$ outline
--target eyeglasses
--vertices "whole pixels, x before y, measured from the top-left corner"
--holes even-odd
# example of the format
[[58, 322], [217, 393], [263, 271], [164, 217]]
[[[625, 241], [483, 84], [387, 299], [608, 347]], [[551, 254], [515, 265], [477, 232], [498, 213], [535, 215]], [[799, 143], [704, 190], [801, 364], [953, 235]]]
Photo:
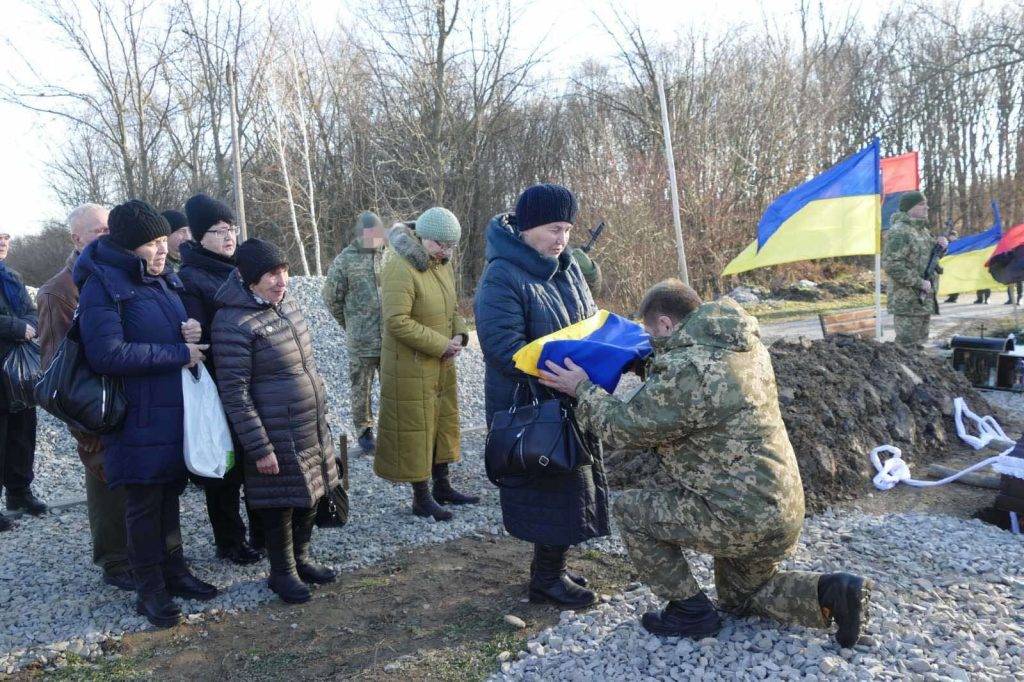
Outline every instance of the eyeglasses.
[[224, 239], [231, 237], [236, 237], [239, 233], [239, 228], [234, 226], [227, 228], [222, 228], [215, 230], [210, 230], [206, 233], [218, 236]]

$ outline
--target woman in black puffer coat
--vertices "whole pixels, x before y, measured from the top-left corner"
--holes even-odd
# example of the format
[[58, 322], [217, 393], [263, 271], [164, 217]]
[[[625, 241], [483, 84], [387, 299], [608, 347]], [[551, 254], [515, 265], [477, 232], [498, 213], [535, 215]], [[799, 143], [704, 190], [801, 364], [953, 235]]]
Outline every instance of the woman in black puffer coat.
[[[486, 228], [486, 266], [477, 289], [475, 308], [478, 338], [486, 361], [485, 396], [488, 425], [496, 413], [531, 401], [528, 377], [515, 367], [512, 357], [519, 349], [534, 340], [592, 316], [597, 310], [580, 268], [566, 248], [578, 206], [571, 191], [558, 185], [536, 185], [525, 190], [518, 200], [515, 214], [498, 215]], [[504, 524], [510, 535], [535, 544], [529, 591], [531, 601], [555, 603], [568, 608], [583, 608], [596, 600], [584, 579], [565, 571], [568, 547], [609, 533], [607, 485], [600, 456], [600, 442], [592, 438], [590, 446], [597, 454], [594, 462], [565, 475], [515, 481], [499, 490]]]
[[[204, 194], [197, 194], [186, 201], [185, 208], [193, 239], [180, 245], [181, 267], [178, 274], [184, 286], [181, 298], [190, 317], [199, 321], [202, 327], [202, 344], [210, 344], [212, 324], [217, 305], [215, 296], [236, 267], [235, 258], [238, 231], [233, 212], [227, 205]], [[236, 464], [222, 479], [193, 476], [195, 482], [204, 489], [207, 507], [218, 555], [240, 565], [252, 564], [261, 560], [261, 555], [246, 540], [246, 527], [239, 510], [240, 494], [243, 481], [242, 466], [243, 452], [236, 440], [235, 446]], [[254, 541], [262, 542], [262, 530], [254, 513], [248, 513]], [[212, 377], [217, 378], [212, 354], [207, 355], [206, 367]]]
[[212, 345], [218, 376], [218, 387], [225, 412], [246, 455], [244, 462], [246, 496], [250, 506], [262, 515], [271, 570], [268, 584], [286, 603], [308, 602], [311, 593], [304, 583], [327, 583], [335, 580], [334, 572], [313, 562], [309, 551], [317, 501], [340, 482], [331, 433], [328, 426], [325, 387], [315, 365], [309, 331], [298, 304], [287, 295], [288, 265], [278, 247], [258, 239], [249, 239], [237, 249], [238, 270], [219, 291], [216, 299], [220, 307], [214, 318]]

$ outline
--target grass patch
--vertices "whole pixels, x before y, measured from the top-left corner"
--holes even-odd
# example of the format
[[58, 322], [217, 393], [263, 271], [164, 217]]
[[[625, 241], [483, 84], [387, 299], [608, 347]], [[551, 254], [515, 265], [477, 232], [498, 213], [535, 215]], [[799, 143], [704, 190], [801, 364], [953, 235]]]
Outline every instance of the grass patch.
[[384, 587], [388, 585], [389, 581], [389, 576], [370, 576], [359, 579], [355, 584], [356, 589], [371, 589]]
[[139, 661], [129, 657], [123, 657], [118, 659], [102, 658], [97, 663], [92, 663], [72, 654], [67, 657], [68, 665], [59, 669], [47, 670], [42, 674], [43, 679], [49, 680], [73, 682], [82, 681], [114, 681], [141, 680], [146, 678], [147, 674], [138, 667]]
[[746, 310], [757, 318], [762, 323], [772, 323], [788, 321], [816, 316], [842, 310], [869, 307], [874, 304], [874, 294], [863, 294], [839, 299], [819, 301], [782, 301], [780, 306], [772, 306], [761, 303], [746, 306]]
[[473, 682], [485, 680], [498, 670], [500, 666], [498, 655], [505, 650], [513, 654], [509, 660], [514, 660], [517, 653], [525, 649], [529, 634], [525, 630], [511, 630], [495, 633], [487, 640], [480, 642], [469, 642], [440, 653], [433, 653], [417, 667], [421, 670], [429, 670], [429, 678], [449, 682]]

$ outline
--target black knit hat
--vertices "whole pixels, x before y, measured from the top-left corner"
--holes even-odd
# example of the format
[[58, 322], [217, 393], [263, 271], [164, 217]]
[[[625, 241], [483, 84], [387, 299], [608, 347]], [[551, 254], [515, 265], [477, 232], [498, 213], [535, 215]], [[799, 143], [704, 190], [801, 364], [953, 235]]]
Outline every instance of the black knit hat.
[[900, 197], [898, 207], [901, 212], [906, 212], [910, 210], [916, 205], [925, 201], [924, 195], [920, 192], [915, 190], [907, 192]]
[[236, 221], [234, 213], [228, 205], [205, 194], [200, 193], [193, 196], [185, 203], [185, 212], [194, 240], [198, 242], [202, 240], [208, 230], [215, 224], [221, 221], [234, 225]]
[[560, 185], [552, 184], [538, 184], [525, 189], [518, 198], [515, 210], [516, 225], [518, 230], [523, 231], [542, 225], [554, 222], [560, 222], [575, 223], [578, 210], [578, 205], [575, 197], [570, 190]]
[[258, 282], [264, 274], [273, 270], [280, 266], [287, 266], [288, 262], [282, 251], [275, 244], [256, 238], [250, 238], [238, 246], [235, 255], [238, 269], [243, 281], [247, 286]]
[[111, 241], [125, 249], [132, 250], [161, 237], [167, 237], [171, 231], [167, 220], [152, 207], [143, 201], [133, 199], [115, 207], [109, 214], [108, 223]]
[[168, 222], [172, 233], [184, 227], [189, 227], [188, 219], [184, 213], [176, 210], [166, 210], [161, 214]]

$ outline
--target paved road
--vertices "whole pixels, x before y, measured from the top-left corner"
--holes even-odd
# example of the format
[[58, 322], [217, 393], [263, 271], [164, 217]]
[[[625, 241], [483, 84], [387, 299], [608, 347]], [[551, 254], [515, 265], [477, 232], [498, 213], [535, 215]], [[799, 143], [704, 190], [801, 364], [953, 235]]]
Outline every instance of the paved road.
[[[940, 315], [933, 316], [930, 330], [932, 338], [943, 338], [955, 333], [979, 336], [983, 327], [988, 334], [996, 322], [1011, 319], [1016, 315], [1019, 323], [1024, 323], [1024, 308], [1003, 304], [1003, 297], [994, 293], [991, 303], [983, 305], [973, 305], [973, 295], [961, 296], [969, 301], [950, 304], [940, 304]], [[810, 339], [818, 339], [822, 337], [818, 316], [779, 323], [761, 325], [762, 337], [767, 340], [804, 337]], [[883, 303], [883, 336], [885, 340], [892, 340], [894, 335], [892, 316], [885, 312]]]

